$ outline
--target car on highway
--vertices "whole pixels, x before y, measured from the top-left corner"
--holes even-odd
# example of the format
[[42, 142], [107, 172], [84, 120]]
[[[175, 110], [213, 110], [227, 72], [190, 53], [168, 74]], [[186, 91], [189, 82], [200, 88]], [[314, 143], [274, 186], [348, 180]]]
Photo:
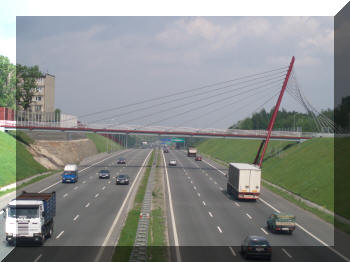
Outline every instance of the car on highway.
[[175, 160], [170, 160], [169, 162], [169, 166], [176, 166], [177, 165], [177, 161]]
[[164, 148], [163, 152], [165, 153], [169, 153], [169, 150], [166, 148]]
[[117, 164], [126, 164], [126, 159], [124, 158], [119, 158], [117, 162]]
[[295, 216], [290, 214], [285, 214], [274, 212], [276, 213], [271, 214], [268, 219], [267, 222], [267, 228], [272, 232], [285, 232], [291, 234], [292, 234], [296, 227]]
[[109, 179], [110, 177], [110, 173], [108, 169], [104, 169], [100, 170], [98, 174], [100, 179], [106, 179], [104, 178]]
[[241, 252], [244, 258], [247, 259], [251, 257], [260, 258], [264, 258], [268, 260], [271, 260], [272, 253], [272, 249], [268, 241], [265, 237], [261, 236], [257, 236], [251, 235], [253, 236], [247, 236], [244, 240], [241, 245]]
[[195, 159], [197, 161], [202, 161], [202, 156], [196, 156]]
[[117, 176], [116, 179], [116, 184], [119, 185], [121, 184], [128, 185], [130, 180], [129, 176], [126, 174], [121, 174]]

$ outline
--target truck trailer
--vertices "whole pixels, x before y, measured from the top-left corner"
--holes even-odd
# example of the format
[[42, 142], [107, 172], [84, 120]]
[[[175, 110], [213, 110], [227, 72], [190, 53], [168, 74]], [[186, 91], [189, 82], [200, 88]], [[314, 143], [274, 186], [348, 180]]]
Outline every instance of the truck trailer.
[[255, 200], [259, 198], [261, 185], [261, 170], [258, 166], [250, 164], [242, 163], [230, 163], [229, 166], [227, 186], [227, 190], [228, 194], [233, 195], [237, 199], [251, 199]]
[[190, 157], [196, 157], [197, 151], [197, 149], [192, 147], [189, 147], [187, 151], [187, 156]]
[[42, 245], [46, 239], [51, 237], [53, 233], [54, 217], [56, 214], [56, 195], [55, 191], [48, 193], [28, 193], [24, 191], [7, 205], [7, 207], [4, 211], [6, 240], [9, 245], [13, 245], [17, 242], [23, 241], [36, 243]]

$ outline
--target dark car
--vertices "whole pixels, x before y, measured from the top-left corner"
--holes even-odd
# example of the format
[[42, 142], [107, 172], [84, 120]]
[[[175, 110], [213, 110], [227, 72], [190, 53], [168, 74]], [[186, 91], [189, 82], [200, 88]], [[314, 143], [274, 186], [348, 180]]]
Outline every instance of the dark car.
[[169, 153], [169, 150], [166, 148], [164, 148], [163, 152], [165, 153]]
[[121, 184], [125, 184], [128, 185], [130, 180], [129, 176], [125, 174], [121, 174], [117, 176], [116, 179], [116, 183], [117, 185]]
[[124, 158], [119, 158], [117, 164], [126, 164], [126, 159]]
[[271, 260], [272, 253], [272, 249], [268, 241], [265, 237], [259, 236], [247, 236], [244, 240], [241, 245], [241, 252], [245, 259], [252, 257], [266, 258], [267, 260]]
[[200, 156], [196, 156], [195, 159], [197, 161], [202, 161], [202, 157]]
[[105, 169], [101, 169], [103, 170], [100, 170], [98, 174], [99, 174], [99, 178], [101, 179], [108, 178], [108, 179], [110, 178], [110, 174], [109, 170]]

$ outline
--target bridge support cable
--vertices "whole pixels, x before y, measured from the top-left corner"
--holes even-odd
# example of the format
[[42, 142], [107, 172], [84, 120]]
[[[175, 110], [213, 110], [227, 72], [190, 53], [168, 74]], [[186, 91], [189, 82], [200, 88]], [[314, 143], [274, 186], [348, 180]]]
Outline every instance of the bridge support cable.
[[[227, 91], [215, 94], [209, 94], [210, 93], [219, 89], [211, 90], [211, 91], [199, 94], [201, 96], [208, 94], [210, 95], [206, 97], [193, 100], [191, 99], [197, 98], [196, 96], [182, 97], [168, 101], [165, 101], [158, 104], [154, 104], [146, 107], [136, 109], [123, 113], [123, 115], [127, 115], [131, 113], [139, 112], [139, 111], [143, 112], [148, 109], [153, 109], [157, 107], [178, 101], [188, 100], [192, 100], [179, 105], [175, 105], [169, 108], [163, 109], [153, 113], [147, 114], [121, 122], [120, 125], [132, 122], [136, 120], [144, 119], [148, 117], [153, 116], [157, 114], [161, 114], [167, 111], [178, 109], [178, 108], [194, 104], [195, 103], [199, 103], [217, 97], [241, 90], [244, 89], [244, 91], [238, 94], [243, 94], [246, 92], [250, 92], [255, 90], [255, 88], [251, 89], [245, 90], [248, 87], [254, 86], [258, 84], [265, 83], [267, 84], [263, 85], [257, 86], [257, 88], [264, 87], [270, 84], [281, 82], [283, 80], [282, 75], [272, 78], [266, 79], [262, 81], [246, 85], [233, 89], [227, 90]], [[105, 118], [100, 119], [89, 123], [94, 123], [106, 120], [114, 119], [120, 117], [120, 113], [119, 115], [110, 116]], [[228, 86], [220, 87], [220, 89], [231, 87], [233, 85]]]
[[[293, 56], [288, 69], [281, 91], [278, 99], [272, 116], [267, 130], [268, 132], [266, 139], [266, 141], [263, 146], [259, 149], [257, 154], [256, 159], [260, 159], [258, 161], [254, 162], [254, 164], [258, 164], [261, 169], [262, 165], [262, 162], [268, 145], [271, 135], [272, 129], [274, 125], [279, 108], [286, 88], [292, 71], [295, 60], [295, 57]], [[261, 151], [261, 155], [260, 157], [260, 153]]]
[[[219, 105], [219, 107], [215, 107], [215, 108], [205, 112], [192, 118], [186, 120], [175, 126], [175, 127], [179, 127], [184, 125], [186, 123], [193, 122], [197, 120], [207, 116], [214, 113], [217, 113], [224, 108], [227, 108], [233, 105], [235, 109], [238, 105], [240, 107], [233, 112], [231, 107], [230, 110], [229, 114], [226, 114], [219, 119], [217, 119], [213, 122], [207, 123], [208, 127], [218, 122], [239, 111], [240, 111], [247, 106], [252, 106], [250, 105], [254, 104], [252, 100], [249, 104], [241, 105], [241, 103], [248, 100], [249, 102], [252, 98], [256, 99], [261, 100], [262, 96], [260, 95], [266, 92], [266, 91], [270, 91], [270, 88], [275, 88], [278, 86], [278, 90], [281, 88], [279, 84], [278, 85], [274, 85], [268, 88], [268, 90], [264, 89], [246, 97], [241, 98], [230, 102], [224, 105]], [[277, 89], [276, 89], [273, 90], [274, 94]], [[270, 94], [267, 95], [270, 96]]]

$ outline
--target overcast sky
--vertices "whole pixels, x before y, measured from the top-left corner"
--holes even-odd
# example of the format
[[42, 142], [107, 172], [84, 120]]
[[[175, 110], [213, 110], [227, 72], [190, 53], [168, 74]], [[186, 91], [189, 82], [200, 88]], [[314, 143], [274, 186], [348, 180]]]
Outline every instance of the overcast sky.
[[[40, 69], [56, 76], [56, 107], [69, 114], [80, 115], [185, 90], [289, 65], [292, 56], [296, 56], [295, 69], [299, 83], [309, 101], [319, 110], [333, 107], [333, 65], [333, 17], [17, 17], [16, 31], [17, 55], [17, 63], [29, 65], [39, 65]], [[186, 124], [187, 126], [204, 127], [225, 127], [251, 114], [260, 101], [259, 98], [250, 102], [253, 105], [236, 113], [236, 108], [223, 106], [215, 113]], [[208, 107], [186, 115], [159, 123], [159, 125], [181, 125], [182, 121], [203, 114], [212, 108]], [[300, 107], [287, 94], [281, 107], [303, 111]], [[164, 114], [149, 119], [154, 120], [180, 113], [182, 108], [166, 113], [166, 107], [162, 107]], [[230, 116], [214, 124], [212, 120], [226, 114]], [[140, 112], [123, 118], [125, 119], [140, 116]], [[142, 119], [133, 124], [145, 124], [148, 120]], [[124, 111], [113, 111], [113, 113], [122, 115]], [[274, 100], [265, 107], [270, 109]], [[155, 108], [153, 112], [161, 110]]]

